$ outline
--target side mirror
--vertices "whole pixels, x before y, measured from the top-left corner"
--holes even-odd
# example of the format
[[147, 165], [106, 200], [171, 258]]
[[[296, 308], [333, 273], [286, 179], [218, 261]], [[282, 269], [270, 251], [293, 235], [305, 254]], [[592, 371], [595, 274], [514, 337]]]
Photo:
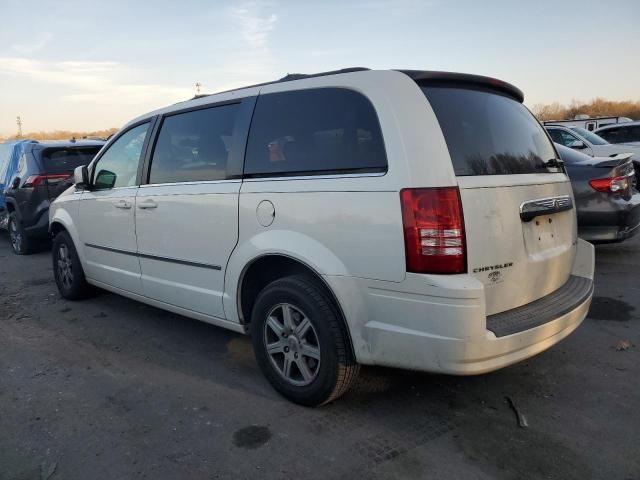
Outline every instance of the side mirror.
[[19, 177], [15, 177], [12, 182], [11, 184], [11, 188], [13, 189], [17, 189], [19, 188], [21, 179]]
[[578, 149], [578, 150], [587, 148], [584, 142], [579, 140], [575, 140], [568, 145], [568, 147], [574, 149]]
[[87, 188], [89, 183], [88, 177], [88, 170], [86, 165], [82, 165], [75, 168], [74, 173], [74, 181], [76, 188], [80, 189], [81, 188]]
[[101, 170], [96, 174], [94, 183], [93, 188], [97, 190], [105, 189], [109, 189], [113, 188], [116, 182], [117, 176], [115, 173], [107, 170]]

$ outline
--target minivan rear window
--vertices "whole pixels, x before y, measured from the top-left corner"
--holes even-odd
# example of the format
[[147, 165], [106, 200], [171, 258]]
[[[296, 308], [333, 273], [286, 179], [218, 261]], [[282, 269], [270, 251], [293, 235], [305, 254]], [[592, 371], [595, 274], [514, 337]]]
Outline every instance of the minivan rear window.
[[44, 150], [42, 154], [43, 166], [46, 172], [50, 174], [67, 173], [71, 172], [77, 167], [83, 165], [88, 165], [101, 148], [101, 146], [79, 147], [70, 148], [48, 148]]
[[435, 112], [446, 141], [456, 175], [461, 176], [519, 174], [534, 173], [556, 173], [562, 171], [557, 167], [548, 165], [550, 160], [555, 163], [556, 153], [545, 131], [529, 111], [518, 101], [500, 93], [487, 89], [455, 86], [423, 85], [422, 89]]
[[364, 95], [355, 91], [341, 88], [318, 88], [259, 95], [251, 125], [246, 154], [244, 174], [251, 177], [267, 176], [316, 175], [340, 173], [383, 172], [387, 171], [387, 160], [380, 125], [374, 107]]

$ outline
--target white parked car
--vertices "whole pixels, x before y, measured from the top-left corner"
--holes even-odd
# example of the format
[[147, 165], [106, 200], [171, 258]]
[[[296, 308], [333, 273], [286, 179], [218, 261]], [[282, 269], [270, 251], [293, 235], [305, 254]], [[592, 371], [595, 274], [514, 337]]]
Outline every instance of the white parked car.
[[594, 254], [592, 245], [577, 238], [571, 185], [544, 130], [522, 103], [522, 91], [502, 81], [478, 76], [437, 72], [346, 70], [292, 78], [195, 99], [144, 115], [130, 122], [103, 148], [89, 167], [76, 170], [76, 184], [54, 202], [50, 214], [55, 279], [62, 295], [69, 299], [86, 297], [94, 285], [161, 308], [239, 332], [251, 334], [258, 363], [271, 384], [288, 399], [306, 405], [322, 405], [344, 393], [357, 375], [359, 363], [462, 375], [478, 374], [502, 368], [545, 350], [574, 331], [587, 315], [593, 289]]
[[546, 125], [545, 127], [552, 138], [554, 142], [564, 146], [581, 152], [592, 157], [604, 157], [613, 156], [618, 154], [633, 153], [633, 160], [640, 160], [640, 147], [631, 145], [613, 144], [609, 142], [595, 133], [588, 131], [583, 128], [579, 127], [555, 125]]

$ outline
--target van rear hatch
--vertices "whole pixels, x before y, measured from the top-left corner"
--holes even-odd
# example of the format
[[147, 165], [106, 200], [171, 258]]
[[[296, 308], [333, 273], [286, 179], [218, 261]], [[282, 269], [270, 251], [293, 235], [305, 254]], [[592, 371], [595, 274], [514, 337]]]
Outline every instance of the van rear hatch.
[[546, 132], [521, 102], [522, 97], [518, 90], [500, 82], [470, 82], [437, 80], [418, 82], [434, 111], [444, 135], [460, 190], [466, 236], [467, 271], [484, 284], [487, 316], [524, 305], [552, 293], [566, 283], [572, 269], [576, 246], [576, 224], [571, 185]]

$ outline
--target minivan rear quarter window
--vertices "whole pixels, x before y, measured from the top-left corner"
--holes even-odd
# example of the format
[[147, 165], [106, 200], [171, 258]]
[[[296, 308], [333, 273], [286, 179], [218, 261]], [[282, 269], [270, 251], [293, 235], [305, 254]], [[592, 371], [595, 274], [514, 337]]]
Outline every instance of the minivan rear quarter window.
[[560, 168], [548, 166], [551, 159], [555, 163], [556, 153], [546, 133], [530, 112], [518, 101], [500, 93], [487, 89], [468, 87], [432, 85], [423, 85], [422, 89], [435, 112], [446, 141], [456, 175], [460, 176], [517, 174], [554, 172], [560, 172]]
[[249, 135], [244, 172], [246, 176], [314, 175], [340, 173], [385, 172], [387, 168], [387, 160], [379, 121], [373, 106], [366, 97], [355, 91], [339, 88], [319, 88], [262, 95], [258, 97]]

